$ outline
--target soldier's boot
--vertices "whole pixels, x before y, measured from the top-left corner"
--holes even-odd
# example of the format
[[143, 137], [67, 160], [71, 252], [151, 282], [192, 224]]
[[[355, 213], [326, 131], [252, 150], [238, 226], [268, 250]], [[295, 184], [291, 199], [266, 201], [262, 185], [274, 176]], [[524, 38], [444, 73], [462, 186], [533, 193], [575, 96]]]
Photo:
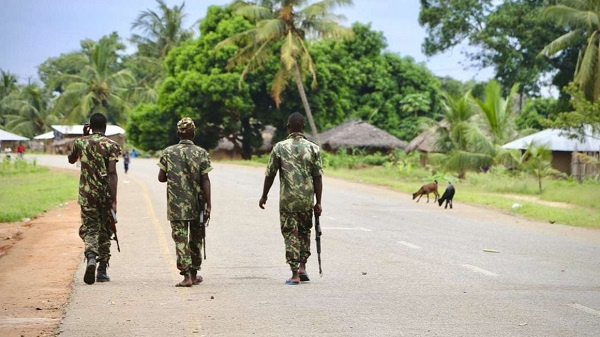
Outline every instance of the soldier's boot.
[[99, 282], [106, 282], [110, 281], [110, 278], [107, 273], [107, 266], [108, 266], [107, 262], [99, 262], [99, 263], [96, 275], [96, 281]]
[[95, 283], [96, 261], [96, 256], [93, 254], [89, 254], [87, 257], [87, 263], [85, 272], [84, 277], [84, 281], [86, 284], [90, 284], [90, 285]]

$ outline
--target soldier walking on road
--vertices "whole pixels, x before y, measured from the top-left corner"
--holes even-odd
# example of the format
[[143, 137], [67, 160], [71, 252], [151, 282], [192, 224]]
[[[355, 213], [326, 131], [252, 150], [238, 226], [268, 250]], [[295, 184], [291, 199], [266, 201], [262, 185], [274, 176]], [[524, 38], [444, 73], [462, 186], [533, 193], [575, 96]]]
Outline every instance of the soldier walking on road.
[[[107, 121], [105, 116], [99, 113], [95, 113], [91, 116], [89, 124], [84, 125], [83, 136], [75, 140], [72, 151], [68, 154], [68, 162], [73, 164], [81, 160], [81, 168], [78, 203], [80, 204], [82, 223], [78, 233], [84, 242], [87, 264], [84, 276], [84, 282], [92, 285], [95, 281], [102, 282], [111, 281], [107, 273], [110, 256], [110, 227], [109, 216], [111, 208], [116, 214], [117, 206], [117, 185], [118, 179], [116, 167], [121, 150], [118, 144], [104, 135]], [[96, 275], [96, 263], [98, 263], [98, 269]]]
[[[307, 140], [303, 134], [305, 124], [303, 115], [297, 112], [289, 116], [287, 127], [290, 134], [285, 140], [276, 144], [272, 150], [266, 171], [262, 196], [259, 202], [259, 207], [263, 209], [266, 202], [268, 193], [278, 171], [280, 175], [280, 224], [286, 250], [286, 259], [292, 271], [292, 277], [284, 283], [288, 285], [296, 285], [303, 281], [310, 281], [306, 269], [306, 263], [310, 255], [310, 240], [313, 211], [319, 217], [321, 213], [322, 175], [322, 163], [319, 146]], [[313, 207], [314, 195], [317, 199]]]
[[168, 218], [171, 224], [173, 238], [176, 246], [177, 260], [177, 267], [185, 278], [175, 286], [181, 287], [187, 287], [201, 283], [203, 279], [197, 274], [201, 267], [202, 240], [204, 225], [200, 220], [202, 212], [204, 212], [204, 223], [210, 218], [211, 206], [211, 187], [208, 174], [212, 169], [208, 152], [193, 143], [195, 132], [195, 126], [192, 118], [184, 118], [177, 123], [177, 132], [180, 140], [178, 144], [168, 147], [164, 150], [158, 164], [160, 168], [158, 178], [159, 182], [167, 182], [167, 196]]

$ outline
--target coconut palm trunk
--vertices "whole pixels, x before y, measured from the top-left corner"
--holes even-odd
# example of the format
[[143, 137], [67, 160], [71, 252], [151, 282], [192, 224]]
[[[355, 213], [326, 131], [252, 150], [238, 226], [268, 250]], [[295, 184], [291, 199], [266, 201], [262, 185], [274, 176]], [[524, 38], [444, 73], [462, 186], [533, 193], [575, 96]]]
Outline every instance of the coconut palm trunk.
[[320, 145], [320, 141], [319, 141], [316, 127], [306, 94], [302, 80], [299, 68], [297, 63], [294, 63], [294, 76], [297, 87], [305, 110], [314, 139], [317, 144]]

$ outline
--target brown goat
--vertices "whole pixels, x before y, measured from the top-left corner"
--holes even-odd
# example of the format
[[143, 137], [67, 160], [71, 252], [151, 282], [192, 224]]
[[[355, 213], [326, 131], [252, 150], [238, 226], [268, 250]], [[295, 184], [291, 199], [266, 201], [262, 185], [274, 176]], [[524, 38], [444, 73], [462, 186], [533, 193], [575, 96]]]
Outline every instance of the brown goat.
[[438, 187], [438, 183], [435, 179], [433, 183], [426, 184], [422, 186], [421, 187], [416, 193], [413, 193], [413, 200], [418, 197], [417, 201], [418, 203], [420, 199], [425, 193], [427, 196], [427, 202], [429, 202], [429, 193], [434, 193], [435, 197], [434, 203], [439, 198]]

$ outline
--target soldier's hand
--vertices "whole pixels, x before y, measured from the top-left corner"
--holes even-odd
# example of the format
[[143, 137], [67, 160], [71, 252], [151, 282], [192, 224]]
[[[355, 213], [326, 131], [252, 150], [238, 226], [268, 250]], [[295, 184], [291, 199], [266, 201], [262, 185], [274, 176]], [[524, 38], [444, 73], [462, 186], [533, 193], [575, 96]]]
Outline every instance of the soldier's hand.
[[262, 209], [264, 209], [264, 205], [265, 205], [267, 201], [267, 197], [261, 197], [260, 201], [259, 202], [259, 207]]
[[316, 216], [320, 216], [322, 212], [322, 209], [321, 204], [315, 204], [314, 208], [314, 212]]
[[90, 126], [87, 122], [85, 125], [84, 123], [83, 130], [83, 135], [86, 136], [90, 134]]
[[211, 207], [212, 206], [208, 205], [205, 207], [204, 214], [205, 214], [204, 221], [205, 224], [209, 221], [211, 212]]

